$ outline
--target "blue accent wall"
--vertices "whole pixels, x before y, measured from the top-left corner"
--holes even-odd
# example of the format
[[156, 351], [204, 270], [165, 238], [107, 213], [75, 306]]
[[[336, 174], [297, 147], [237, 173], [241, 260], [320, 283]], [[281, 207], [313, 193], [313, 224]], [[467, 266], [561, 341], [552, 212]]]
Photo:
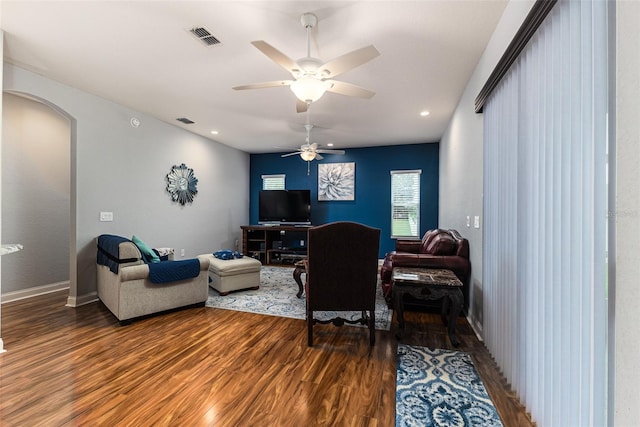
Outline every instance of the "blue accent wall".
[[280, 154], [250, 154], [250, 224], [258, 224], [258, 194], [262, 187], [262, 175], [286, 174], [285, 184], [287, 189], [311, 189], [311, 224], [316, 225], [336, 221], [353, 221], [381, 229], [380, 257], [395, 248], [395, 242], [391, 237], [391, 170], [422, 170], [421, 185], [420, 237], [427, 230], [437, 228], [438, 224], [439, 176], [439, 145], [434, 143], [347, 149], [345, 155], [323, 154], [323, 163], [355, 162], [355, 201], [318, 201], [317, 181], [318, 161], [305, 162], [298, 155], [282, 158]]

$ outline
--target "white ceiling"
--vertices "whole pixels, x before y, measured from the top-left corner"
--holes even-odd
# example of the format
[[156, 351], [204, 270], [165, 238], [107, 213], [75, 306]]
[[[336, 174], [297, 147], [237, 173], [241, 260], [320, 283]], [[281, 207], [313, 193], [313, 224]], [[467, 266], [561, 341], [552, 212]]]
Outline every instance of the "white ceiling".
[[[0, 1], [0, 26], [5, 32], [4, 60], [58, 81], [105, 98], [219, 142], [250, 153], [283, 152], [304, 144], [306, 118], [313, 124], [312, 141], [324, 145], [332, 141], [336, 148], [364, 147], [439, 141], [466, 85], [506, 5], [507, 0], [325, 1], [53, 1]], [[311, 37], [311, 55], [326, 61], [372, 43], [382, 55], [336, 78], [377, 92], [371, 100], [328, 93], [309, 108], [309, 115], [295, 112], [295, 97], [288, 87], [240, 91], [230, 89], [234, 86], [292, 77], [249, 43], [262, 39], [295, 60], [306, 56], [306, 33], [300, 22], [301, 14], [312, 11], [320, 19]], [[187, 30], [197, 26], [206, 27], [222, 44], [206, 47]], [[196, 122], [186, 126], [174, 120], [184, 116]], [[430, 110], [428, 118], [419, 116], [421, 110]]]

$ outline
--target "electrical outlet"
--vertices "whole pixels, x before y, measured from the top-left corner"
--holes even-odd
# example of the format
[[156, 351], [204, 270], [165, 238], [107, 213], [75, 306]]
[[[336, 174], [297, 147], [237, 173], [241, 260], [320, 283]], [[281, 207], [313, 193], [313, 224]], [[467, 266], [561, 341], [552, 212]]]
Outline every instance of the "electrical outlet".
[[181, 249], [180, 252], [181, 257], [184, 257], [185, 255], [185, 249]]
[[469, 227], [470, 227], [470, 216], [466, 216], [466, 226]]
[[103, 222], [109, 222], [113, 221], [113, 212], [100, 212], [100, 221]]

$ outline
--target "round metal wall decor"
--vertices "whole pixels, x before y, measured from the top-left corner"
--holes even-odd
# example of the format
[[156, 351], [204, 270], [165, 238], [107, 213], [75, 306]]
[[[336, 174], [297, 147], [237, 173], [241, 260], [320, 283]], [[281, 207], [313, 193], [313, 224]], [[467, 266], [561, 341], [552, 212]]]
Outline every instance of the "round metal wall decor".
[[166, 177], [168, 183], [166, 188], [174, 202], [177, 202], [184, 206], [187, 203], [192, 203], [194, 197], [197, 192], [197, 187], [198, 179], [194, 176], [193, 169], [189, 168], [184, 163], [179, 166], [173, 166], [170, 173]]

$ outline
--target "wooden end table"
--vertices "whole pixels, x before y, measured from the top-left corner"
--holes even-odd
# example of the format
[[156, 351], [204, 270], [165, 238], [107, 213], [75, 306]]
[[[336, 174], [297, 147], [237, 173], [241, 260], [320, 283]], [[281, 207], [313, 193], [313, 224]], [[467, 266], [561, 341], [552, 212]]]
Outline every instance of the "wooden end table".
[[[462, 293], [462, 284], [452, 271], [443, 269], [407, 268], [395, 267], [392, 274], [393, 286], [393, 299], [400, 328], [396, 334], [397, 339], [402, 338], [405, 329], [404, 314], [404, 295], [410, 295], [421, 300], [436, 300], [443, 298], [441, 317], [444, 324], [448, 326], [448, 335], [453, 346], [458, 347], [460, 343], [455, 334], [456, 321], [464, 302], [464, 297]], [[447, 322], [447, 310], [449, 317]]]

